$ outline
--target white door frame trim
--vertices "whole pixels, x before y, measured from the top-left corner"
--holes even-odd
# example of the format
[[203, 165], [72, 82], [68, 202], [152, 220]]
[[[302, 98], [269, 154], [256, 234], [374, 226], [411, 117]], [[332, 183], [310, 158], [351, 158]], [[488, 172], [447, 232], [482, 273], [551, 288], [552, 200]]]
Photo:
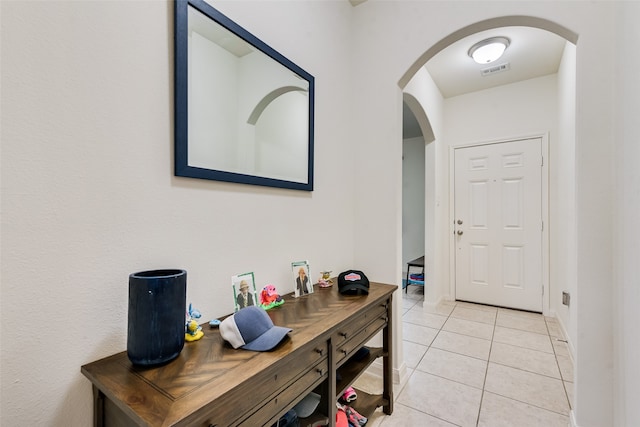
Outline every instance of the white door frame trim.
[[542, 169], [542, 197], [541, 204], [543, 225], [542, 238], [542, 282], [543, 290], [542, 305], [543, 315], [550, 316], [550, 288], [549, 279], [550, 275], [549, 266], [549, 229], [550, 231], [549, 221], [549, 132], [541, 132], [527, 135], [484, 141], [456, 144], [449, 145], [449, 243], [450, 271], [449, 292], [451, 301], [455, 299], [455, 280], [456, 276], [455, 269], [455, 244], [454, 225], [455, 220], [454, 215], [454, 196], [455, 170], [454, 155], [456, 149], [485, 145], [509, 142], [519, 140], [541, 138], [543, 162]]

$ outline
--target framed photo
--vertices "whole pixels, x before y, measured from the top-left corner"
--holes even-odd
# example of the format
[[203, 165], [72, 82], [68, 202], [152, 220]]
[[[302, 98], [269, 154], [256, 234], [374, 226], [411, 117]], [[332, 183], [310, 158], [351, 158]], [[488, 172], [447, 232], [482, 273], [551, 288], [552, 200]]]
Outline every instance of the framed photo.
[[232, 276], [232, 283], [234, 298], [235, 312], [247, 306], [258, 305], [257, 292], [256, 292], [254, 276], [253, 272]]
[[296, 298], [305, 295], [310, 294], [314, 292], [313, 284], [310, 277], [309, 265], [307, 261], [299, 261], [297, 262], [292, 262], [292, 272], [294, 284], [294, 295]]

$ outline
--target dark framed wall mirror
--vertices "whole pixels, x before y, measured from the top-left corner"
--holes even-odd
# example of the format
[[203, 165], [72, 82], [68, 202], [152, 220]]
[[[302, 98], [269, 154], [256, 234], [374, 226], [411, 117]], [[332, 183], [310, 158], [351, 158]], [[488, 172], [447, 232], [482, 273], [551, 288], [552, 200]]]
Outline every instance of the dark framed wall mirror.
[[313, 190], [314, 109], [314, 77], [224, 15], [203, 0], [175, 0], [175, 175], [179, 176], [310, 191]]

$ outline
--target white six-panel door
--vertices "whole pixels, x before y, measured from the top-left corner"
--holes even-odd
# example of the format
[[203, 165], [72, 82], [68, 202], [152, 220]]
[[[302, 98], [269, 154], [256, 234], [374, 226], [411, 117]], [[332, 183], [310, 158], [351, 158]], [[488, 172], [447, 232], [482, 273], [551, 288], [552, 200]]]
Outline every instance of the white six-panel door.
[[513, 308], [542, 312], [542, 171], [542, 142], [539, 138], [454, 149], [454, 221], [455, 259], [455, 299]]

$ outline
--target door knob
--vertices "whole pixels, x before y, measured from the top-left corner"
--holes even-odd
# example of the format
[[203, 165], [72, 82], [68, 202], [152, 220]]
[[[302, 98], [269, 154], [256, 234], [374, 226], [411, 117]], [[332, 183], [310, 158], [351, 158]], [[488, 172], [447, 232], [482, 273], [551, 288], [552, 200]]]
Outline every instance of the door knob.
[[458, 218], [457, 223], [458, 225], [462, 225], [463, 223], [463, 221], [459, 219]]
[[463, 231], [461, 230], [457, 230], [457, 234], [460, 235], [464, 234], [463, 233]]

